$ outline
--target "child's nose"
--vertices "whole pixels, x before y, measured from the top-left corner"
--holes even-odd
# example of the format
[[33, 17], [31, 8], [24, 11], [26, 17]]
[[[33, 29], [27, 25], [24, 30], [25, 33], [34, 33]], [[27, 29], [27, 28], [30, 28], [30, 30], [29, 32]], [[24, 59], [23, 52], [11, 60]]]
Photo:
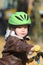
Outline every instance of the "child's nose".
[[24, 33], [25, 28], [23, 26], [22, 30]]

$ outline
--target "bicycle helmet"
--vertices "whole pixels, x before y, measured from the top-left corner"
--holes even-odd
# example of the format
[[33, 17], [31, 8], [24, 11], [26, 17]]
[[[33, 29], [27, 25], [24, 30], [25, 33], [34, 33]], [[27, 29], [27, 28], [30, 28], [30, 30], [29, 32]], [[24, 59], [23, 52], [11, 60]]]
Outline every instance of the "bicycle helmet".
[[31, 20], [29, 16], [24, 12], [17, 12], [13, 14], [12, 14], [8, 21], [9, 24], [12, 25], [23, 25], [27, 24], [30, 25], [31, 24]]

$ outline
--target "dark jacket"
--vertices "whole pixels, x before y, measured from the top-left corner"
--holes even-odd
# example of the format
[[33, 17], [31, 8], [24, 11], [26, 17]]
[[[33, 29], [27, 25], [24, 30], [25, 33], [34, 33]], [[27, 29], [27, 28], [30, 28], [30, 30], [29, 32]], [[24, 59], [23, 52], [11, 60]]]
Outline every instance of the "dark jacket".
[[25, 65], [27, 61], [27, 54], [28, 54], [30, 50], [33, 46], [29, 44], [27, 44], [25, 40], [17, 38], [18, 37], [9, 36], [6, 42], [6, 46], [5, 44], [4, 49], [2, 53], [3, 55], [1, 59], [0, 60], [0, 65]]

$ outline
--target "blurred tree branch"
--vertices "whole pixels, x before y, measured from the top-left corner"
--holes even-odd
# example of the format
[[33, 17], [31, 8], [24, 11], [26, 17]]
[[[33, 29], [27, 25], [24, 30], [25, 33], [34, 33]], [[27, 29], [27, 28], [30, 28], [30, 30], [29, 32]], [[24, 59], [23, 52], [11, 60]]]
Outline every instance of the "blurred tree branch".
[[41, 27], [40, 16], [39, 9], [41, 2], [41, 0], [34, 0], [34, 10], [35, 14], [34, 12], [35, 16], [35, 20], [34, 33], [34, 39], [37, 43], [41, 42], [42, 35], [41, 37], [42, 30]]

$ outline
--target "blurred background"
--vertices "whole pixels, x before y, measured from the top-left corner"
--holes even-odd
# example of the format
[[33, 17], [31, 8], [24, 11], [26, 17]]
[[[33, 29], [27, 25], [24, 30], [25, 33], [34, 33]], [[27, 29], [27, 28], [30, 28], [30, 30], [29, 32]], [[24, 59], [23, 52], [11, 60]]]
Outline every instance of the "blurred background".
[[[31, 38], [34, 42], [34, 44], [39, 44], [43, 46], [43, 0], [0, 0], [0, 51], [2, 52], [4, 44], [5, 44], [5, 36], [4, 38], [6, 31], [6, 30], [8, 26], [8, 20], [12, 13], [16, 12], [17, 11], [23, 11], [27, 13], [30, 17], [32, 22], [29, 32], [31, 33], [29, 34]], [[1, 58], [1, 54], [0, 52], [0, 56]], [[43, 47], [42, 46], [42, 48], [43, 48]]]

